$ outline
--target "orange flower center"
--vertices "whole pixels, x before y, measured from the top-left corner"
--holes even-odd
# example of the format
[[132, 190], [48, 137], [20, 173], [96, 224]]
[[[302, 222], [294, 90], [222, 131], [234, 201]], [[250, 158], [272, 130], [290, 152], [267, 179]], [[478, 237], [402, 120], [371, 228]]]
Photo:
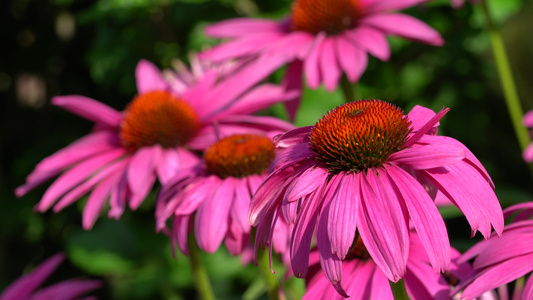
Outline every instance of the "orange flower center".
[[367, 260], [371, 258], [369, 253], [364, 244], [360, 236], [357, 239], [357, 240], [350, 250], [347, 254], [345, 259], [348, 260], [354, 259]]
[[347, 29], [354, 27], [355, 23], [361, 14], [361, 9], [358, 0], [297, 0], [293, 3], [292, 10], [292, 29], [296, 31], [305, 31], [314, 34], [324, 31], [329, 35], [336, 35]]
[[391, 154], [400, 150], [405, 142], [407, 135], [411, 132], [410, 123], [401, 109], [392, 104], [379, 100], [363, 100], [361, 101], [348, 103], [338, 107], [331, 111], [317, 122], [310, 133], [310, 150], [316, 154], [315, 159], [327, 165], [332, 172], [349, 171], [359, 171], [382, 165]]
[[188, 103], [177, 98], [168, 92], [160, 91], [153, 91], [136, 96], [126, 109], [124, 113], [124, 117], [121, 123], [120, 134], [121, 142], [124, 147], [132, 150], [136, 150], [142, 147], [155, 145], [157, 144], [167, 148], [181, 146], [187, 143], [196, 133], [199, 129], [200, 123], [195, 113]]
[[240, 178], [256, 174], [261, 174], [267, 170], [274, 158], [274, 143], [268, 138], [263, 136], [246, 134], [244, 135], [235, 135], [222, 139], [209, 148], [205, 153], [204, 158], [206, 162], [208, 171], [222, 178], [233, 177]]

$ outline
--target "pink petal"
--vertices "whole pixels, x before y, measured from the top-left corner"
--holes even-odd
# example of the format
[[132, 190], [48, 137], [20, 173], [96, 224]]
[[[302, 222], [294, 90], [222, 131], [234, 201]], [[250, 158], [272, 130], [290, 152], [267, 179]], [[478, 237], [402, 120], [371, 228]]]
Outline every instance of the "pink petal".
[[206, 27], [205, 30], [205, 34], [213, 37], [224, 38], [233, 38], [262, 33], [275, 32], [281, 32], [281, 27], [278, 22], [268, 19], [237, 18], [215, 23]]
[[313, 48], [310, 51], [309, 55], [305, 58], [304, 63], [304, 67], [305, 75], [307, 79], [308, 86], [314, 89], [318, 87], [321, 81], [321, 75], [319, 63], [320, 63], [322, 52], [322, 45], [327, 36], [320, 34], [316, 37]]
[[144, 199], [152, 187], [155, 181], [155, 175], [154, 171], [161, 154], [161, 147], [157, 146], [145, 147], [141, 148], [136, 151], [132, 158], [129, 166], [127, 172], [129, 188], [131, 189], [132, 196], [129, 202], [129, 206], [133, 210], [137, 209]]
[[119, 182], [114, 187], [111, 192], [110, 201], [109, 200], [110, 205], [110, 209], [108, 215], [109, 218], [119, 219], [123, 213], [126, 205], [126, 199], [131, 198], [131, 193], [128, 187], [127, 180], [127, 175], [126, 171], [129, 164], [129, 160], [125, 164], [124, 170], [122, 170], [123, 175]]
[[476, 278], [464, 291], [461, 296], [464, 298], [475, 298], [485, 292], [512, 281], [524, 275], [533, 270], [533, 266], [531, 263], [533, 260], [533, 254], [526, 255], [510, 259], [500, 264], [494, 266], [480, 273]]
[[249, 242], [249, 232], [243, 232], [240, 226], [230, 219], [230, 223], [228, 227], [228, 231], [224, 240], [224, 241], [229, 253], [232, 255], [237, 255], [241, 254], [248, 244]]
[[522, 293], [522, 295], [521, 299], [525, 300], [529, 299], [533, 299], [533, 277], [530, 276], [530, 277], [527, 282]]
[[306, 32], [301, 32], [295, 31], [266, 46], [263, 50], [264, 55], [280, 55], [287, 58], [288, 60], [299, 59], [305, 59], [310, 50], [313, 45], [314, 40], [315, 36]]
[[333, 194], [332, 199], [328, 206], [328, 217], [327, 230], [329, 234], [329, 240], [331, 244], [331, 250], [339, 259], [344, 260], [352, 245], [355, 237], [358, 211], [360, 199], [359, 189], [358, 185], [359, 183], [352, 174], [343, 172], [333, 178], [329, 183], [334, 183], [335, 178], [339, 178], [339, 182], [335, 189], [329, 192]]
[[450, 263], [450, 247], [445, 224], [438, 210], [432, 200], [422, 186], [412, 177], [399, 167], [394, 165], [386, 166], [387, 173], [391, 179], [391, 183], [395, 184], [397, 189], [396, 192], [402, 198], [406, 205], [413, 224], [427, 253], [431, 263], [436, 273], [447, 271]]
[[200, 59], [207, 59], [214, 62], [219, 62], [247, 55], [259, 53], [270, 44], [274, 43], [285, 37], [285, 34], [277, 32], [269, 32], [255, 35], [250, 35], [228, 42], [219, 45], [213, 48], [199, 54]]
[[186, 187], [186, 191], [183, 195], [183, 201], [179, 203], [175, 210], [175, 214], [191, 214], [198, 209], [199, 206], [210, 196], [211, 192], [208, 188], [207, 190], [206, 187], [217, 186], [220, 180], [215, 176], [210, 176], [203, 180], [199, 181], [195, 184], [192, 184]]
[[361, 24], [372, 26], [383, 31], [387, 34], [397, 35], [411, 40], [435, 46], [443, 46], [444, 41], [438, 32], [423, 22], [413, 17], [407, 15], [394, 13], [383, 13], [381, 14], [371, 15], [360, 20]]
[[292, 202], [310, 194], [326, 183], [328, 178], [329, 174], [326, 169], [318, 167], [316, 168], [308, 168], [302, 173], [288, 186], [284, 197], [288, 202]]
[[93, 280], [71, 279], [47, 287], [41, 290], [30, 299], [33, 300], [48, 300], [52, 299], [57, 300], [67, 300], [76, 299], [86, 293], [102, 286], [102, 283], [99, 281]]
[[230, 213], [232, 221], [238, 226], [240, 226], [240, 230], [244, 233], [248, 233], [251, 227], [248, 222], [248, 212], [250, 204], [251, 198], [251, 194], [248, 188], [246, 179], [235, 179], [235, 195]]
[[383, 61], [389, 60], [390, 56], [390, 47], [384, 33], [381, 31], [372, 27], [362, 25], [364, 26], [358, 26], [352, 30], [346, 30], [341, 37], [345, 37], [353, 44], [361, 49], [368, 51], [372, 55], [377, 58]]
[[335, 39], [336, 47], [336, 56], [338, 60], [340, 65], [345, 72], [349, 81], [353, 83], [357, 82], [361, 76], [364, 72], [367, 66], [368, 60], [367, 56], [365, 52], [359, 48], [355, 46], [348, 40], [344, 36], [340, 36]]
[[429, 145], [412, 148], [407, 148], [389, 155], [388, 161], [389, 161], [398, 165], [404, 165], [415, 170], [434, 168], [456, 163], [464, 159], [466, 156], [464, 149], [460, 147], [454, 147], [450, 145], [435, 144], [433, 145]]
[[206, 252], [213, 253], [217, 250], [225, 236], [228, 228], [230, 207], [233, 201], [235, 190], [235, 181], [230, 178], [226, 178], [220, 182], [220, 183], [217, 187], [213, 186], [210, 194], [199, 207], [197, 211], [194, 225], [195, 227], [195, 234], [199, 247]]
[[303, 202], [302, 207], [300, 212], [291, 237], [290, 247], [291, 265], [295, 276], [299, 278], [305, 277], [307, 273], [309, 257], [311, 238], [312, 238], [321, 204], [322, 192], [323, 188], [318, 189], [320, 190], [315, 191], [307, 201]]
[[297, 59], [292, 62], [289, 65], [286, 72], [281, 84], [287, 91], [297, 91], [300, 93], [299, 96], [290, 101], [284, 102], [290, 121], [294, 121], [301, 101], [301, 94], [303, 82], [302, 76], [303, 74], [303, 60]]
[[50, 275], [61, 263], [65, 258], [64, 254], [58, 253], [42, 263], [31, 272], [25, 275], [18, 279], [7, 288], [3, 292], [0, 296], [1, 300], [27, 299]]
[[434, 130], [434, 126], [439, 122], [442, 117], [449, 112], [450, 108], [444, 108], [440, 111], [434, 116], [426, 123], [419, 128], [419, 130], [410, 135], [408, 139], [404, 144], [403, 146], [404, 148], [409, 147], [416, 143], [421, 139], [425, 137], [426, 135]]
[[337, 61], [335, 47], [335, 38], [327, 38], [322, 42], [320, 61], [321, 76], [323, 79], [326, 90], [331, 91], [335, 90], [338, 84], [341, 74], [340, 66]]
[[[371, 282], [367, 283], [372, 286], [371, 293], [371, 298], [373, 299], [394, 300], [390, 286], [388, 278], [384, 274], [378, 270], [375, 270], [372, 277], [370, 278]], [[424, 299], [423, 297], [419, 299]], [[430, 298], [426, 298], [429, 300]], [[416, 299], [418, 298], [413, 298]]]
[[127, 152], [123, 149], [114, 149], [93, 157], [82, 162], [77, 165], [63, 174], [48, 188], [43, 197], [37, 206], [37, 210], [43, 212], [50, 208], [57, 199], [74, 187], [78, 185], [107, 164], [123, 156]]
[[427, 0], [382, 0], [378, 1], [371, 1], [373, 3], [364, 8], [368, 12], [378, 12], [394, 10], [401, 10], [429, 1]]
[[528, 111], [523, 117], [522, 121], [524, 126], [529, 127], [533, 127], [533, 110], [529, 111]]
[[528, 163], [533, 161], [533, 143], [530, 143], [527, 147], [522, 154], [523, 160]]
[[[357, 226], [363, 242], [372, 258], [380, 268], [391, 281], [396, 282], [404, 276], [409, 249], [408, 236], [406, 232], [406, 227], [402, 209], [398, 207], [400, 206], [398, 201], [394, 207], [386, 207], [393, 202], [377, 193], [381, 192], [375, 189], [378, 187], [378, 179], [373, 170], [369, 169], [366, 175], [362, 172], [354, 174], [359, 182], [361, 197]], [[394, 195], [388, 191], [383, 191], [390, 195]]]
[[87, 97], [75, 95], [71, 95], [69, 96], [57, 96], [52, 99], [52, 104], [60, 107], [70, 112], [80, 116], [93, 122], [103, 124], [113, 128], [119, 127], [122, 118], [122, 114], [114, 109], [102, 103]]
[[141, 94], [152, 91], [165, 91], [170, 88], [169, 84], [165, 81], [161, 73], [157, 67], [152, 63], [144, 59], [139, 61], [136, 68], [135, 73], [136, 80], [138, 93]]
[[276, 145], [276, 147], [280, 147], [285, 148], [298, 144], [307, 143], [309, 140], [309, 135], [313, 126], [306, 126], [304, 127], [297, 128], [280, 135], [276, 136], [273, 140]]
[[[408, 119], [412, 122], [411, 124], [413, 132], [419, 131], [429, 122], [436, 116], [436, 113], [432, 110], [428, 108], [419, 105], [415, 105], [415, 106], [408, 114]], [[434, 126], [434, 134], [436, 134], [437, 127], [441, 124], [437, 121]]]
[[176, 250], [175, 252], [175, 245], [177, 244], [183, 254], [188, 255], [189, 253], [188, 244], [188, 240], [189, 226], [191, 215], [179, 215], [174, 217], [173, 221], [172, 234], [171, 241], [172, 251], [175, 257]]

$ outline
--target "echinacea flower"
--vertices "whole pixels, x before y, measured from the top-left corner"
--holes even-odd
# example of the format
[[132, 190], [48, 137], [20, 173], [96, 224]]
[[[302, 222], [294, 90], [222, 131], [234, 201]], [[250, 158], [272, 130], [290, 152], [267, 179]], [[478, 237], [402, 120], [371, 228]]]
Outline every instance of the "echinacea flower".
[[[503, 235], [500, 237], [495, 234], [489, 239], [480, 242], [467, 251], [461, 258], [461, 261], [467, 261], [475, 257], [473, 266], [477, 273], [467, 281], [461, 284], [457, 290], [465, 289], [460, 295], [462, 299], [474, 299], [479, 295], [513, 281], [533, 271], [533, 220], [529, 219], [533, 216], [533, 201], [512, 206], [504, 210], [504, 215], [508, 217], [516, 213], [512, 223], [506, 226], [503, 231]], [[533, 276], [530, 276], [522, 292], [520, 299], [525, 300], [533, 299]]]
[[96, 123], [93, 132], [40, 162], [27, 178], [27, 183], [15, 190], [18, 197], [55, 176], [60, 175], [47, 190], [36, 207], [38, 211], [44, 212], [54, 205], [55, 213], [91, 191], [83, 212], [83, 228], [88, 229], [93, 226], [107, 198], [110, 197], [109, 217], [120, 218], [127, 203], [133, 211], [142, 203], [157, 179], [164, 184], [181, 169], [194, 165], [200, 159], [191, 150], [201, 151], [216, 141], [218, 131], [222, 135], [244, 132], [262, 131], [278, 127], [280, 120], [270, 117], [252, 117], [248, 114], [267, 107], [277, 102], [289, 100], [297, 96], [294, 92], [287, 92], [280, 87], [269, 84], [256, 85], [264, 76], [260, 74], [264, 69], [268, 72], [269, 65], [247, 65], [234, 72], [231, 77], [220, 77], [216, 71], [206, 71], [204, 76], [186, 89], [175, 91], [153, 64], [143, 60], [137, 65], [136, 74], [138, 94], [122, 113], [94, 100], [81, 96], [62, 96], [53, 98], [52, 103]]
[[248, 221], [257, 228], [256, 245], [271, 245], [270, 234], [277, 220], [282, 217], [294, 226], [290, 247], [292, 268], [296, 277], [306, 277], [310, 245], [315, 230], [321, 265], [325, 275], [341, 294], [345, 293], [341, 285], [342, 263], [351, 249], [357, 230], [372, 259], [390, 281], [396, 282], [405, 275], [409, 249], [409, 227], [414, 227], [436, 273], [447, 270], [450, 262], [450, 248], [446, 228], [433, 200], [426, 190], [429, 184], [440, 191], [463, 212], [471, 226], [473, 235], [478, 229], [485, 237], [490, 237], [491, 225], [500, 235], [503, 227], [503, 215], [489, 176], [481, 164], [467, 148], [455, 139], [436, 135], [436, 124], [450, 109], [443, 109], [438, 114], [417, 105], [406, 117], [403, 111], [392, 104], [379, 100], [365, 100], [344, 104], [331, 111], [313, 126], [292, 130], [276, 138], [276, 146], [282, 148], [271, 167], [271, 172], [252, 199]]
[[[526, 126], [530, 132], [533, 128], [533, 110], [525, 114], [522, 121], [523, 121], [524, 126]], [[522, 156], [525, 161], [529, 163], [533, 161], [533, 143], [531, 143], [524, 151]]]
[[[410, 231], [410, 252], [408, 257], [404, 279], [408, 295], [413, 299], [441, 299], [446, 300], [450, 299], [450, 287], [466, 277], [473, 270], [468, 263], [457, 264], [456, 261], [461, 254], [456, 250], [451, 248], [452, 261], [450, 267], [450, 271], [445, 274], [438, 274], [433, 271], [429, 259], [419, 238], [414, 231]], [[387, 277], [371, 258], [362, 241], [359, 237], [356, 243], [342, 263], [343, 281], [347, 293], [352, 300], [380, 299], [381, 300], [394, 299]], [[318, 251], [311, 251], [309, 272], [306, 278], [307, 287], [303, 300], [324, 299], [343, 299], [348, 295], [341, 295], [337, 293], [320, 268]]]
[[64, 255], [60, 253], [48, 259], [31, 272], [18, 279], [5, 289], [0, 295], [0, 300], [17, 300], [44, 299], [65, 300], [76, 299], [90, 291], [100, 287], [102, 282], [96, 280], [76, 279], [69, 279], [38, 290], [40, 286], [60, 264], [64, 259]]
[[[162, 187], [157, 202], [156, 213], [157, 231], [165, 230], [168, 219], [172, 219], [171, 243], [173, 247], [177, 244], [183, 253], [188, 254], [187, 239], [189, 228], [193, 227], [197, 243], [202, 250], [212, 253], [216, 251], [224, 240], [231, 255], [239, 255], [249, 243], [250, 227], [247, 216], [251, 198], [261, 183], [266, 178], [268, 169], [275, 156], [275, 149], [272, 139], [264, 134], [241, 134], [224, 137], [206, 150], [202, 162], [188, 172], [181, 172]], [[286, 123], [278, 128], [277, 134], [295, 128], [291, 124]], [[269, 135], [275, 134], [271, 131]]]
[[[200, 54], [202, 58], [218, 61], [241, 57], [262, 57], [275, 55], [283, 57], [286, 61], [280, 61], [280, 65], [290, 61], [284, 82], [290, 88], [301, 89], [302, 73], [306, 75], [308, 87], [317, 88], [322, 82], [329, 91], [336, 89], [342, 74], [345, 73], [349, 82], [357, 82], [367, 67], [367, 52], [385, 62], [390, 56], [390, 49], [385, 36], [394, 35], [435, 46], [441, 46], [444, 42], [438, 32], [419, 20], [405, 14], [392, 12], [410, 7], [428, 0], [295, 0], [292, 4], [292, 14], [281, 21], [245, 18], [227, 20], [208, 26], [205, 31], [207, 35], [231, 40]], [[295, 114], [297, 106], [292, 105], [288, 107], [291, 117]]]

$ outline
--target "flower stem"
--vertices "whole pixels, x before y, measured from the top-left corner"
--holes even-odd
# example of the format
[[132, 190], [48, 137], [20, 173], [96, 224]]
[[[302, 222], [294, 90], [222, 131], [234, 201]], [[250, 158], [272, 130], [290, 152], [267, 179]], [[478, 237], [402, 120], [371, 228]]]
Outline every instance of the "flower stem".
[[410, 299], [407, 293], [404, 280], [400, 279], [399, 281], [395, 283], [391, 281], [389, 281], [390, 286], [395, 300], [410, 300]]
[[518, 141], [523, 152], [530, 142], [528, 131], [522, 123], [522, 118], [524, 114], [520, 103], [516, 87], [503, 41], [500, 33], [494, 24], [489, 10], [486, 1], [484, 0], [481, 3], [482, 9], [486, 17], [487, 23], [487, 28], [493, 50], [493, 53], [497, 67], [506, 103]]
[[348, 79], [346, 75], [342, 75], [341, 79], [340, 80], [340, 87], [345, 99], [345, 103], [351, 102], [356, 100], [355, 93], [355, 85], [352, 84]]
[[210, 282], [208, 277], [207, 272], [200, 259], [200, 250], [197, 245], [196, 241], [193, 234], [190, 234], [188, 238], [189, 256], [194, 278], [194, 282], [201, 299], [206, 300], [214, 300], [215, 298]]
[[269, 251], [267, 247], [267, 249], [258, 249], [258, 258], [257, 262], [258, 262], [259, 271], [264, 281], [269, 299], [274, 300], [279, 300], [279, 287], [277, 279], [274, 273], [271, 272], [270, 265]]

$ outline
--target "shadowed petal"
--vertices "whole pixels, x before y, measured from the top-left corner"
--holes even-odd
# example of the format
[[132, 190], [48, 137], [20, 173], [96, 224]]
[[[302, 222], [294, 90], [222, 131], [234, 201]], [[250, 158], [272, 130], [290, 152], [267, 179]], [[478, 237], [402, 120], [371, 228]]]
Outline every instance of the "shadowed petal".
[[103, 284], [99, 281], [93, 280], [71, 279], [47, 287], [42, 289], [35, 295], [30, 300], [48, 300], [52, 299], [57, 300], [63, 300], [78, 299], [78, 297], [90, 291], [100, 287]]

